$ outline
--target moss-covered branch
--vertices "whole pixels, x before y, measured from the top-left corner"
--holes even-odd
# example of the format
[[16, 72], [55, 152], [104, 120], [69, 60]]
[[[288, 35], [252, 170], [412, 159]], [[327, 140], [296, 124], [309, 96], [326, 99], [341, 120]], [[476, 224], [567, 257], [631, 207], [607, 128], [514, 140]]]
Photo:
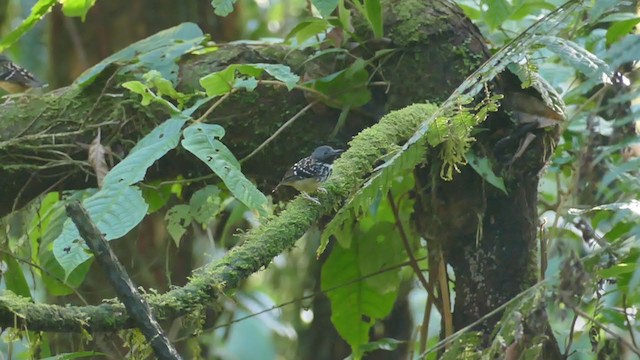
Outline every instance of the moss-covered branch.
[[[118, 68], [108, 68], [91, 86], [83, 89], [72, 87], [45, 94], [30, 94], [13, 99], [0, 107], [0, 217], [51, 189], [80, 189], [95, 187], [96, 182], [87, 160], [87, 152], [79, 143], [89, 144], [100, 128], [104, 145], [109, 145], [117, 155], [125, 154], [142, 137], [168, 117], [157, 108], [140, 106], [140, 98], [119, 86], [123, 82], [136, 79], [133, 74], [112, 76]], [[355, 134], [376, 122], [377, 115], [413, 104], [427, 101], [435, 103], [444, 99], [487, 55], [481, 36], [457, 8], [445, 0], [426, 3], [402, 0], [388, 0], [383, 2], [388, 41], [355, 48], [353, 55], [362, 58], [373, 56], [375, 50], [384, 47], [396, 50], [378, 64], [372, 80], [388, 82], [388, 87], [371, 88], [376, 93], [368, 107], [374, 109], [372, 118], [367, 111], [352, 111], [342, 129], [332, 141], [333, 145], [343, 145]], [[285, 123], [309, 103], [309, 95], [297, 90], [289, 92], [283, 87], [262, 85], [252, 92], [237, 92], [205, 120], [222, 125], [226, 131], [224, 142], [239, 159], [251, 153]], [[300, 50], [277, 45], [257, 46], [228, 44], [209, 54], [181, 58], [179, 73], [179, 89], [186, 93], [200, 89], [199, 78], [232, 64], [253, 63], [287, 64], [295, 73], [306, 78], [319, 78], [346, 68], [351, 60], [342, 59], [334, 53], [308, 60], [313, 54], [313, 50]], [[318, 104], [280, 134], [278, 138], [243, 165], [243, 172], [263, 189], [271, 189], [287, 166], [318, 145], [326, 142], [340, 117], [340, 111]], [[194, 177], [208, 170], [189, 154], [177, 152], [160, 161], [161, 172], [151, 170], [145, 180]], [[369, 24], [356, 24], [363, 40], [368, 38]]]
[[[382, 154], [410, 137], [420, 122], [426, 120], [435, 109], [433, 105], [414, 105], [385, 116], [379, 123], [363, 131], [351, 142], [351, 146], [335, 164], [334, 174], [326, 187], [329, 193], [320, 195], [321, 206], [302, 198], [291, 201], [285, 210], [277, 216], [267, 219], [263, 225], [245, 235], [243, 243], [230, 251], [225, 257], [197, 271], [187, 285], [161, 295], [148, 295], [148, 300], [158, 318], [165, 319], [186, 314], [199, 308], [224, 292], [235, 288], [239, 282], [268, 265], [274, 257], [293, 246], [309, 227], [323, 215], [329, 214], [339, 207], [362, 182], [372, 170], [375, 162]], [[110, 331], [132, 327], [133, 323], [121, 304], [103, 304], [98, 306], [66, 307], [31, 303], [28, 299], [4, 294], [0, 299], [0, 326], [7, 327], [18, 326], [37, 331], [51, 331], [68, 332], [86, 329], [90, 331]]]

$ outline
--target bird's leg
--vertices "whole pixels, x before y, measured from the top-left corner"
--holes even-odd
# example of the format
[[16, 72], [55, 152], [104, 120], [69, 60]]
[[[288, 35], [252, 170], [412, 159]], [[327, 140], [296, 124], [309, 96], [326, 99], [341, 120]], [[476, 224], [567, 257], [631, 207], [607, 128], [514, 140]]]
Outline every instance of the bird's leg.
[[301, 193], [304, 198], [309, 200], [319, 205], [321, 205], [321, 204], [318, 199], [311, 196], [306, 192], [301, 192]]
[[318, 187], [316, 191], [320, 192], [321, 193], [326, 194], [327, 192], [327, 190], [326, 189], [322, 187]]

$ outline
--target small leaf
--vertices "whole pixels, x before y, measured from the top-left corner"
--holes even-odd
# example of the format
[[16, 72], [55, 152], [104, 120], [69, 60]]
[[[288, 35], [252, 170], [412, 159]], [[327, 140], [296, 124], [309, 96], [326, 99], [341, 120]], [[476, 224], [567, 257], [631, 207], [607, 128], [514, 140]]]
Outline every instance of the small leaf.
[[383, 35], [383, 27], [382, 8], [379, 0], [364, 0], [366, 12], [366, 16], [372, 28], [375, 38], [381, 38]]
[[248, 91], [254, 91], [258, 84], [258, 82], [255, 78], [251, 77], [248, 78], [236, 79], [236, 80], [233, 87], [239, 89], [244, 89]]
[[89, 148], [88, 155], [88, 161], [94, 170], [96, 176], [98, 188], [102, 188], [103, 183], [105, 177], [109, 170], [106, 159], [106, 149], [101, 143], [101, 134], [99, 128], [98, 133], [91, 143]]
[[235, 4], [235, 0], [212, 0], [211, 4], [214, 9], [215, 14], [219, 16], [224, 17], [233, 12], [233, 5]]
[[128, 156], [115, 166], [107, 174], [104, 180], [104, 187], [131, 185], [139, 181], [143, 180], [147, 170], [154, 162], [163, 156], [170, 150], [176, 147], [179, 141], [181, 133], [181, 129], [188, 118], [178, 115], [167, 120], [148, 134], [142, 139], [138, 143], [131, 151]]
[[142, 194], [145, 201], [149, 206], [148, 210], [148, 214], [153, 213], [164, 207], [171, 197], [172, 193], [172, 184], [161, 184], [161, 181], [155, 181], [151, 182], [145, 182], [146, 186], [142, 188]]
[[87, 13], [94, 4], [96, 0], [59, 0], [62, 5], [62, 10], [65, 16], [70, 17], [81, 17], [82, 21], [85, 21], [86, 15]]
[[3, 255], [2, 258], [7, 267], [6, 272], [2, 273], [2, 277], [5, 281], [6, 289], [11, 291], [20, 296], [28, 298], [32, 298], [29, 286], [24, 275], [23, 270], [18, 262], [12, 254], [4, 253], [4, 257]]
[[266, 215], [265, 205], [267, 204], [267, 199], [244, 175], [240, 169], [240, 165], [229, 149], [217, 139], [224, 135], [224, 131], [221, 126], [213, 124], [196, 124], [188, 127], [183, 132], [184, 138], [182, 142], [182, 146], [195, 155], [214, 171], [221, 179], [234, 196], [250, 208], [258, 210], [261, 214]]
[[291, 40], [294, 36], [296, 40], [296, 45], [300, 46], [308, 40], [316, 36], [325, 32], [330, 26], [329, 22], [325, 19], [313, 18], [309, 18], [300, 21], [289, 33], [285, 38], [287, 42]]
[[487, 25], [492, 29], [494, 29], [503, 24], [506, 19], [510, 16], [511, 12], [511, 7], [507, 0], [485, 0], [487, 7], [487, 11], [483, 12], [483, 18]]
[[154, 93], [147, 85], [142, 83], [139, 81], [129, 81], [122, 84], [122, 87], [129, 89], [129, 90], [142, 96], [141, 105], [146, 106], [153, 102], [159, 103], [167, 108], [170, 114], [175, 114], [179, 113], [179, 109], [174, 106], [171, 102]]
[[[148, 206], [142, 197], [140, 190], [127, 186], [108, 186], [104, 188], [82, 202], [92, 220], [103, 234], [108, 241], [122, 237], [142, 221], [147, 211]], [[55, 257], [65, 271], [65, 280], [73, 270], [90, 258], [84, 241], [80, 237], [77, 229], [71, 219], [67, 219], [64, 224], [62, 232], [54, 242], [53, 249]]]
[[332, 99], [326, 104], [336, 108], [343, 109], [345, 107], [356, 107], [363, 106], [371, 100], [371, 93], [367, 85], [369, 78], [369, 74], [366, 69], [366, 60], [358, 59], [346, 69], [337, 72], [319, 79], [311, 81], [312, 86], [317, 90], [327, 95]]
[[222, 200], [220, 196], [220, 189], [216, 186], [212, 185], [208, 185], [203, 188], [195, 192], [192, 196], [189, 203], [191, 215], [193, 216], [194, 220], [201, 224], [205, 225], [217, 215], [222, 209], [221, 204]]
[[168, 210], [165, 216], [165, 220], [167, 223], [167, 229], [170, 235], [174, 241], [177, 247], [179, 247], [181, 239], [185, 232], [187, 227], [191, 224], [192, 218], [190, 211], [190, 207], [187, 205], [182, 204], [174, 206]]
[[162, 77], [159, 71], [152, 70], [143, 75], [143, 77], [148, 84], [154, 87], [157, 91], [159, 96], [167, 96], [180, 102], [182, 102], [188, 98], [189, 96], [177, 91], [174, 87], [171, 81]]
[[212, 73], [200, 79], [200, 84], [205, 90], [208, 96], [216, 96], [223, 95], [231, 91], [233, 87], [235, 80], [235, 74], [236, 66], [230, 66], [225, 69], [217, 72]]
[[312, 0], [312, 4], [317, 8], [323, 18], [328, 18], [338, 5], [339, 1], [339, 0]]
[[471, 150], [465, 156], [470, 166], [486, 181], [495, 187], [503, 191], [505, 195], [508, 195], [504, 182], [502, 178], [495, 175], [492, 168], [491, 163], [488, 158], [480, 158], [475, 155]]
[[251, 64], [249, 65], [258, 69], [262, 69], [266, 71], [269, 75], [273, 76], [274, 78], [283, 82], [289, 90], [293, 89], [300, 79], [298, 75], [294, 74], [288, 66], [280, 64], [265, 64], [260, 63], [256, 64]]
[[362, 345], [361, 349], [364, 353], [373, 351], [377, 350], [392, 351], [397, 350], [398, 346], [406, 342], [406, 341], [397, 340], [392, 338], [384, 338], [379, 340]]

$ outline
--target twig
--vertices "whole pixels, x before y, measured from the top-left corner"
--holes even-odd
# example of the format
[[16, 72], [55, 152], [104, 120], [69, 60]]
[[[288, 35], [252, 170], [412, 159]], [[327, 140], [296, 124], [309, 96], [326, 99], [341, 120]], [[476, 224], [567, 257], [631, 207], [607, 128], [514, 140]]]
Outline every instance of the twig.
[[[303, 296], [299, 297], [293, 299], [248, 315], [229, 321], [223, 324], [219, 325], [203, 330], [203, 332], [228, 327], [234, 324], [263, 314], [275, 310], [306, 300], [313, 298], [321, 294], [325, 294], [369, 278], [410, 265], [410, 261], [407, 261], [400, 264], [385, 268], [379, 270], [369, 274], [361, 276], [357, 278], [335, 286]], [[176, 340], [176, 342], [182, 341], [190, 338], [192, 336], [186, 336]], [[423, 260], [427, 257], [424, 257], [416, 260]]]
[[433, 307], [433, 303], [430, 298], [428, 298], [425, 306], [425, 310], [422, 323], [420, 327], [419, 351], [419, 353], [423, 353], [426, 349], [427, 342], [428, 338], [428, 333], [432, 307]]
[[175, 360], [181, 358], [164, 333], [162, 329], [154, 317], [148, 304], [140, 295], [126, 272], [108, 245], [106, 240], [80, 203], [76, 201], [66, 205], [66, 212], [79, 230], [80, 235], [94, 255], [96, 261], [106, 274], [117, 295], [151, 346], [157, 358]]
[[0, 253], [2, 253], [12, 257], [17, 261], [36, 269], [37, 269], [51, 278], [62, 285], [70, 288], [80, 300], [80, 301], [86, 305], [88, 305], [88, 303], [84, 297], [74, 288], [68, 285], [65, 281], [41, 266], [30, 261], [19, 257], [6, 250], [0, 249]]
[[423, 274], [414, 255], [407, 235], [403, 225], [400, 220], [398, 209], [393, 199], [393, 195], [389, 191], [387, 194], [387, 198], [391, 206], [402, 241], [406, 251], [409, 258], [409, 262], [417, 277], [420, 282], [427, 292], [428, 298], [430, 300], [434, 303], [437, 303], [434, 294], [433, 289], [431, 285], [426, 279]]
[[429, 292], [427, 293], [432, 296], [433, 290], [420, 269], [411, 249], [411, 246], [409, 242], [408, 237], [402, 224], [400, 220], [398, 209], [393, 199], [393, 195], [388, 191], [387, 197], [392, 209], [401, 238], [406, 251], [410, 260], [410, 264], [423, 287]]
[[27, 187], [29, 186], [33, 179], [37, 176], [37, 172], [33, 172], [24, 184], [20, 189], [17, 194], [15, 198], [11, 209], [11, 213], [15, 211], [18, 205], [19, 200]]
[[297, 113], [286, 122], [268, 138], [249, 154], [239, 161], [243, 163], [252, 157], [265, 147], [281, 133], [289, 126], [299, 118], [319, 101], [313, 101], [306, 106]]
[[194, 121], [194, 123], [199, 123], [208, 117], [211, 113], [214, 110], [232, 94], [235, 93], [236, 89], [232, 89], [232, 90], [225, 94], [207, 109], [203, 115]]
[[581, 310], [575, 306], [572, 306], [568, 304], [567, 305], [571, 306], [572, 310], [578, 315], [591, 322], [596, 325], [607, 333], [615, 338], [621, 342], [626, 346], [633, 352], [639, 356], [640, 356], [640, 349], [626, 339], [607, 327], [605, 325]]
[[544, 281], [536, 284], [525, 290], [514, 297], [472, 323], [454, 333], [450, 336], [440, 341], [432, 347], [426, 351], [420, 354], [419, 358], [424, 358], [428, 354], [437, 351], [446, 345], [455, 340], [462, 335], [470, 330], [474, 327], [480, 324], [487, 319], [499, 313], [508, 307], [509, 305], [514, 303], [519, 300], [530, 292], [536, 289], [541, 286], [545, 283]]
[[444, 325], [445, 336], [450, 336], [453, 332], [453, 321], [451, 307], [450, 297], [448, 285], [448, 279], [443, 254], [440, 248], [438, 254], [438, 280], [440, 287], [440, 297], [442, 301], [442, 317]]
[[85, 118], [90, 118], [93, 114], [93, 113], [104, 96], [112, 81], [118, 73], [118, 70], [115, 70], [107, 80], [104, 85], [101, 92], [88, 113]]
[[631, 340], [631, 341], [636, 348], [638, 347], [635, 337], [633, 329], [631, 323], [631, 318], [630, 320], [629, 315], [627, 312], [627, 298], [626, 294], [622, 294], [622, 301], [623, 309], [626, 321], [627, 321], [627, 329], [628, 329]]
[[578, 314], [574, 312], [574, 316], [571, 324], [570, 331], [569, 336], [568, 334], [568, 339], [565, 351], [563, 358], [568, 360], [569, 352], [570, 350], [572, 345], [575, 328], [575, 324], [576, 324], [578, 318]]

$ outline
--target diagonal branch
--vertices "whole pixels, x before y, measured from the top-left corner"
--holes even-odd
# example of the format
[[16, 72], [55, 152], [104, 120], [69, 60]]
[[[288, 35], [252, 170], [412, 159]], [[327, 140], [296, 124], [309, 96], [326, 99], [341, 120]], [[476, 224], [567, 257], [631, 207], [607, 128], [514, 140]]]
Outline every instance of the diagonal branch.
[[142, 333], [150, 344], [157, 358], [165, 360], [182, 359], [179, 355], [154, 317], [148, 304], [141, 296], [123, 267], [109, 246], [106, 240], [79, 201], [75, 201], [66, 206], [67, 213], [77, 227], [82, 238], [94, 255], [97, 262], [107, 276], [118, 296]]
[[[147, 295], [147, 299], [158, 319], [168, 319], [189, 313], [210, 302], [223, 293], [236, 287], [239, 282], [268, 265], [274, 257], [294, 245], [310, 226], [322, 216], [334, 213], [361, 184], [373, 169], [382, 148], [406, 141], [415, 131], [418, 125], [435, 111], [435, 105], [415, 105], [390, 113], [377, 124], [363, 131], [350, 143], [350, 147], [334, 165], [334, 175], [325, 187], [328, 192], [319, 196], [320, 206], [303, 199], [294, 199], [282, 213], [265, 221], [262, 226], [246, 234], [243, 244], [231, 250], [225, 257], [202, 268], [193, 275], [190, 282], [182, 288], [175, 289], [161, 295]], [[112, 331], [136, 326], [122, 304], [103, 304], [96, 306], [68, 307], [32, 303], [15, 295], [6, 294], [0, 297], [0, 327], [25, 327], [33, 331], [77, 332], [82, 330], [97, 331]]]

